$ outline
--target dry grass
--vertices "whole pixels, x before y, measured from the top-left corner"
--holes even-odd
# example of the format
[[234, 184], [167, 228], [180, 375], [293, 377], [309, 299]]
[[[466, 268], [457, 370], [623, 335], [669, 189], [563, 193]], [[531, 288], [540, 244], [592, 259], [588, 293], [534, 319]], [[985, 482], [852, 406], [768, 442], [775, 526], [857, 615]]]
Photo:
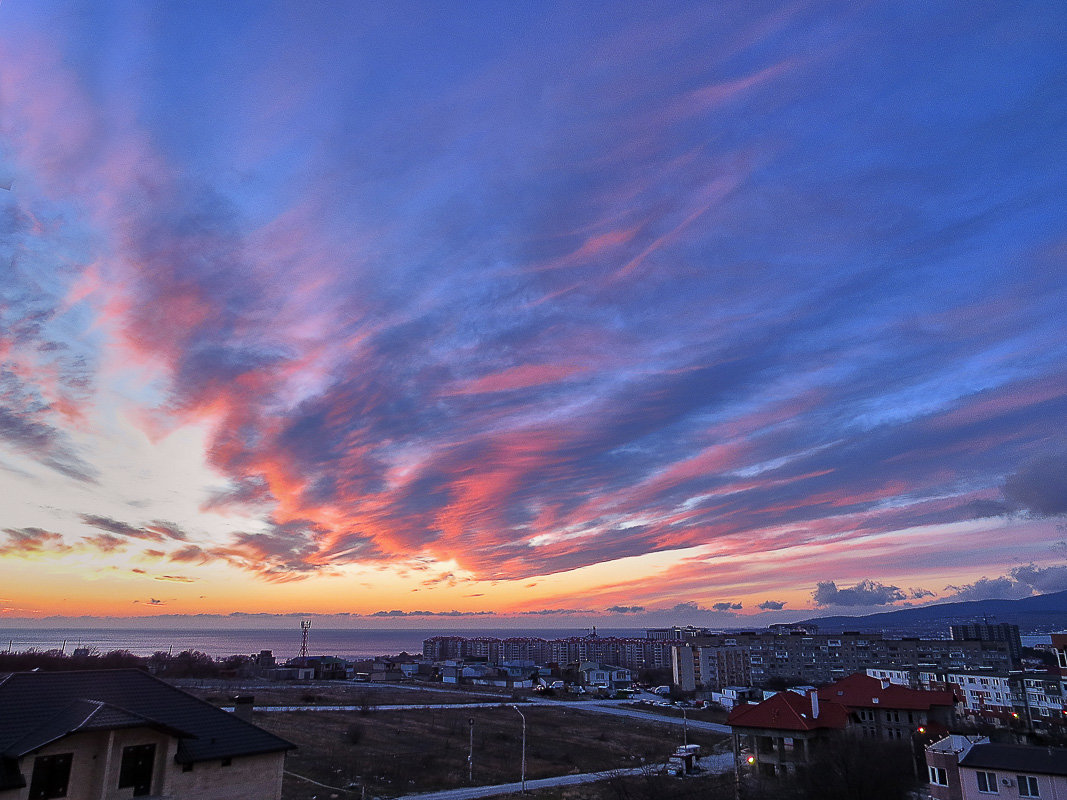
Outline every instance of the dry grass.
[[254, 696], [256, 707], [308, 705], [367, 705], [371, 707], [382, 705], [417, 704], [446, 704], [480, 702], [485, 700], [498, 701], [499, 695], [489, 696], [477, 693], [457, 691], [453, 692], [432, 691], [416, 686], [401, 688], [349, 682], [334, 682], [306, 687], [294, 687], [283, 684], [242, 688], [240, 684], [224, 686], [184, 688], [187, 692], [220, 706], [232, 706], [232, 697], [237, 694], [249, 694]]
[[[368, 796], [392, 796], [468, 785], [467, 759], [472, 718], [474, 747], [473, 784], [500, 784], [520, 779], [522, 720], [512, 707], [467, 710], [457, 709], [392, 712], [279, 712], [254, 714], [255, 723], [297, 744], [300, 749], [289, 756], [286, 770], [338, 789], [365, 782]], [[527, 719], [527, 778], [534, 778], [635, 766], [663, 761], [680, 742], [681, 732], [658, 725], [553, 707], [522, 707]], [[360, 791], [338, 792], [286, 777], [284, 800], [358, 797]], [[723, 737], [690, 733], [690, 739], [709, 749]]]

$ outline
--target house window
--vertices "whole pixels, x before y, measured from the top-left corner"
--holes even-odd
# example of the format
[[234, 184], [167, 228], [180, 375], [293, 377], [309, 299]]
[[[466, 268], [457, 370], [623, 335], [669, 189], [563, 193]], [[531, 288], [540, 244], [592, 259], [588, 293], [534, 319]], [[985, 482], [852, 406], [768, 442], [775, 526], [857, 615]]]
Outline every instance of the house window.
[[66, 797], [70, 774], [73, 753], [40, 756], [34, 759], [29, 795], [30, 800], [43, 800]]
[[976, 773], [979, 792], [998, 794], [997, 779], [996, 772], [989, 772], [979, 771]]
[[929, 773], [930, 783], [935, 785], [944, 786], [948, 786], [947, 772], [944, 768], [931, 766], [928, 767]]
[[1033, 776], [1021, 775], [1017, 775], [1017, 782], [1020, 797], [1039, 798], [1040, 794], [1037, 778]]
[[151, 786], [155, 757], [155, 743], [123, 747], [118, 788], [133, 787], [133, 796], [144, 796], [151, 793]]

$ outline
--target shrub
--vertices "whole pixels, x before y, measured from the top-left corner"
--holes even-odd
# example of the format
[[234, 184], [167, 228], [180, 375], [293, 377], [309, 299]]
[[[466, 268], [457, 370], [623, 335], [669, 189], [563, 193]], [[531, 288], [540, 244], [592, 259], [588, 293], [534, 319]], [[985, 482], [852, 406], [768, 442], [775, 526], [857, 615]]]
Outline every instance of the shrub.
[[348, 743], [352, 745], [358, 745], [363, 739], [365, 734], [365, 730], [364, 726], [358, 723], [353, 723], [348, 725], [345, 732], [345, 738]]

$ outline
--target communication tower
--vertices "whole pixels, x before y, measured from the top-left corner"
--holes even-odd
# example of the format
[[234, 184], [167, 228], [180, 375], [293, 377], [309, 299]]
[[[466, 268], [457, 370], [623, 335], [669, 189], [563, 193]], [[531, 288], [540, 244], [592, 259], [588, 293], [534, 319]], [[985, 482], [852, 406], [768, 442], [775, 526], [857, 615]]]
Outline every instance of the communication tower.
[[308, 642], [309, 630], [312, 624], [312, 620], [309, 619], [301, 620], [302, 637], [301, 654], [301, 659], [307, 659], [309, 654], [308, 651]]

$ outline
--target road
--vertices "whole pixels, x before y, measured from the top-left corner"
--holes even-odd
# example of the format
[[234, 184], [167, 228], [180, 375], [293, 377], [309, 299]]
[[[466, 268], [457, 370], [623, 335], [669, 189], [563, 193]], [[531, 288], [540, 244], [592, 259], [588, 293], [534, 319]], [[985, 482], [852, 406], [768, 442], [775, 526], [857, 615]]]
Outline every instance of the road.
[[[425, 793], [405, 795], [397, 800], [472, 800], [523, 791], [521, 781], [505, 784], [464, 788]], [[640, 775], [645, 773], [647, 767], [639, 767], [563, 776], [525, 781], [528, 790], [581, 784], [606, 780], [615, 777]], [[698, 763], [704, 772], [723, 773], [733, 770], [732, 753], [723, 753], [701, 758]]]
[[640, 711], [635, 709], [606, 704], [595, 701], [590, 701], [578, 703], [568, 703], [561, 701], [536, 701], [534, 705], [557, 705], [572, 710], [588, 713], [599, 713], [642, 720], [646, 722], [659, 723], [681, 727], [687, 723], [689, 730], [729, 734], [731, 730], [729, 726], [717, 723], [690, 719], [686, 722], [683, 718]]
[[[651, 713], [619, 706], [616, 701], [598, 701], [594, 700], [575, 702], [537, 699], [526, 703], [512, 703], [490, 702], [437, 704], [387, 704], [366, 706], [362, 705], [312, 705], [290, 706], [263, 706], [254, 708], [257, 713], [321, 711], [349, 712], [374, 711], [403, 711], [496, 708], [505, 705], [553, 707], [585, 713], [597, 713], [680, 727], [687, 724], [689, 729], [695, 731], [730, 734], [730, 728], [723, 724], [691, 719], [686, 722], [680, 717]], [[234, 707], [224, 707], [223, 710], [232, 712]]]

